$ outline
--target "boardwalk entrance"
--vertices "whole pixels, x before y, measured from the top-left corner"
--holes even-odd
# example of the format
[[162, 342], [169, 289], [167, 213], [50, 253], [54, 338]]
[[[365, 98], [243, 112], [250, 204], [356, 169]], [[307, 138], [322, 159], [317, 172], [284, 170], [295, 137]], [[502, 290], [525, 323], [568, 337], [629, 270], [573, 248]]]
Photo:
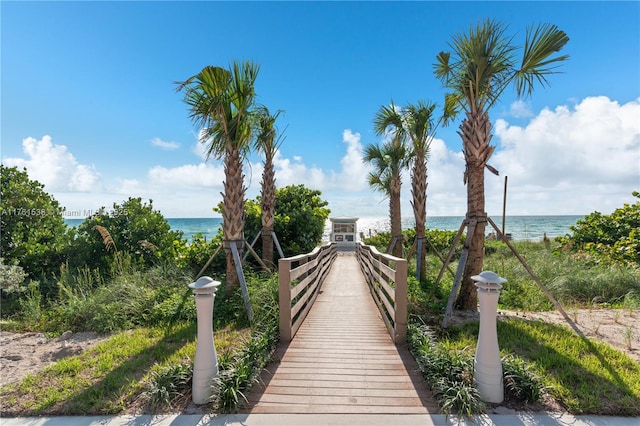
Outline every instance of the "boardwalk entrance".
[[250, 404], [247, 411], [251, 413], [361, 413], [414, 414], [437, 413], [438, 408], [423, 380], [412, 357], [405, 346], [397, 346], [393, 343], [367, 286], [354, 253], [342, 251], [336, 259], [311, 310], [291, 342], [281, 344], [275, 355], [277, 361], [270, 366], [262, 376], [264, 384], [255, 386], [253, 391], [248, 396]]

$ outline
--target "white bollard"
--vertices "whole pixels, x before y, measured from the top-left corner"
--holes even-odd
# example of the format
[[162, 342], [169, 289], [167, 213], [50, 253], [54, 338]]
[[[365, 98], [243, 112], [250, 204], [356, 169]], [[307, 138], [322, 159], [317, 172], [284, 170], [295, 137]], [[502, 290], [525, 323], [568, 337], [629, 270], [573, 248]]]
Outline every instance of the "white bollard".
[[207, 403], [212, 393], [211, 385], [218, 372], [217, 357], [214, 344], [213, 333], [213, 306], [215, 297], [215, 293], [221, 282], [215, 281], [211, 277], [204, 276], [188, 286], [193, 289], [195, 299], [197, 314], [197, 343], [193, 369], [192, 392], [192, 401], [196, 404], [203, 404]]
[[480, 308], [480, 327], [474, 365], [474, 381], [482, 399], [490, 403], [500, 403], [504, 400], [503, 374], [497, 336], [497, 308], [501, 285], [508, 280], [498, 276], [494, 271], [484, 271], [478, 275], [471, 277], [476, 283]]

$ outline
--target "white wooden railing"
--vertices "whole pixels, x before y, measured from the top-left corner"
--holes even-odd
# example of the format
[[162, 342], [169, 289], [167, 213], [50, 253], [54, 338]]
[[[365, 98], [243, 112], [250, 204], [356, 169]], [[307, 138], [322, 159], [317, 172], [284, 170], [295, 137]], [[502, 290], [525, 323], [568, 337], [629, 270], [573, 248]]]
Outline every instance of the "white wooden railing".
[[406, 342], [407, 322], [407, 260], [381, 253], [374, 247], [365, 245], [359, 242], [356, 246], [356, 255], [361, 268], [374, 300], [380, 311], [391, 337], [395, 343], [402, 343]]
[[279, 259], [279, 318], [280, 340], [289, 342], [293, 338], [306, 316], [318, 294], [322, 283], [329, 271], [337, 255], [337, 243], [330, 243], [323, 246], [315, 248], [312, 252], [292, 257]]

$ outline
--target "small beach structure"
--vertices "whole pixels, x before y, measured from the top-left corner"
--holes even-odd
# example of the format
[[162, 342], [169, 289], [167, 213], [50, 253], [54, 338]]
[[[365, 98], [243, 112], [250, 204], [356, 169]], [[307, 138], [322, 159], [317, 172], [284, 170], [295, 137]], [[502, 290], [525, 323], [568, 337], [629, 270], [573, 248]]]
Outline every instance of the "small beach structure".
[[357, 239], [357, 225], [358, 217], [337, 217], [335, 218], [330, 218], [331, 224], [330, 242], [336, 243], [339, 250], [355, 250], [355, 246]]

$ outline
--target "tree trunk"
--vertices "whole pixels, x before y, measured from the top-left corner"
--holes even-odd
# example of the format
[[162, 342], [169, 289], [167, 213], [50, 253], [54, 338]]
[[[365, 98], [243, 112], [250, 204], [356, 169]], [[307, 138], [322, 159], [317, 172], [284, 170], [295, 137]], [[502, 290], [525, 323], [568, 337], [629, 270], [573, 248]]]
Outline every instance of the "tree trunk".
[[396, 257], [403, 258], [403, 241], [401, 217], [401, 202], [400, 198], [401, 182], [401, 178], [399, 172], [392, 177], [390, 192], [390, 202], [391, 238], [394, 243], [391, 249], [391, 254]]
[[[224, 191], [222, 195], [223, 201], [223, 231], [227, 263], [226, 278], [226, 285], [227, 291], [231, 291], [232, 288], [239, 285], [239, 278], [235, 267], [235, 263], [229, 245], [239, 241], [244, 241], [244, 220], [245, 212], [244, 208], [245, 198], [244, 176], [242, 170], [242, 162], [240, 151], [234, 148], [228, 148], [224, 159], [225, 175], [225, 180], [223, 184]], [[239, 253], [241, 256], [243, 247], [239, 246]]]
[[477, 290], [471, 277], [480, 273], [483, 267], [484, 245], [484, 237], [486, 222], [486, 213], [484, 213], [484, 165], [478, 167], [477, 165], [468, 167], [467, 198], [468, 196], [468, 211], [467, 220], [477, 220], [473, 236], [469, 242], [467, 262], [464, 271], [459, 295], [456, 301], [456, 307], [465, 310], [477, 310]]
[[484, 178], [484, 169], [495, 148], [490, 145], [491, 137], [491, 126], [487, 112], [473, 107], [461, 124], [459, 132], [462, 138], [466, 164], [465, 179], [467, 186], [467, 220], [477, 220], [474, 234], [470, 241], [467, 262], [463, 275], [460, 292], [456, 301], [456, 307], [468, 310], [477, 310], [477, 292], [473, 281], [471, 277], [480, 273], [483, 267], [484, 245], [484, 236], [486, 224]]
[[427, 172], [426, 159], [423, 152], [416, 153], [412, 178], [412, 205], [414, 213], [416, 240], [421, 242], [421, 249], [416, 248], [417, 263], [421, 265], [420, 276], [420, 280], [426, 279], [426, 246], [425, 242], [426, 228], [426, 200], [427, 178]]
[[274, 243], [272, 235], [274, 227], [275, 205], [275, 175], [272, 156], [267, 153], [265, 161], [265, 166], [262, 177], [262, 196], [261, 200], [262, 218], [262, 261], [273, 270], [274, 261], [273, 263], [274, 255], [273, 249]]

